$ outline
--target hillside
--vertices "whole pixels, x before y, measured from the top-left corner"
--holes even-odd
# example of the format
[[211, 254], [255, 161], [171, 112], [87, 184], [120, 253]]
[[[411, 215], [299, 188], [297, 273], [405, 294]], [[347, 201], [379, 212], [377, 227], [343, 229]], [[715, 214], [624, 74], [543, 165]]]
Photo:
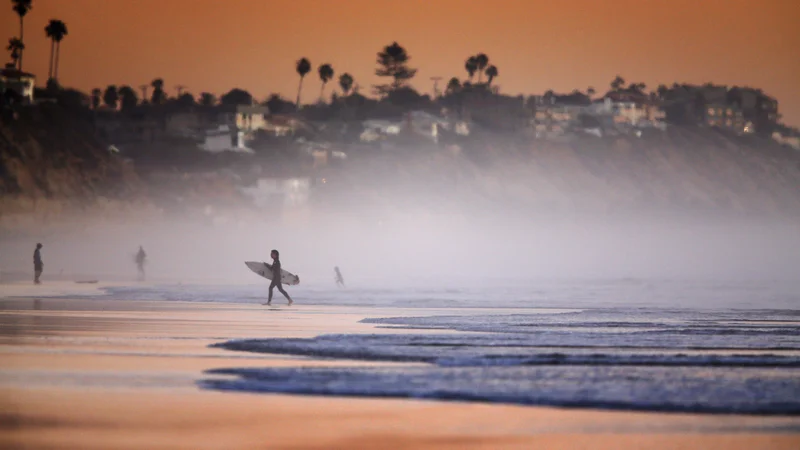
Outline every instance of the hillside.
[[56, 105], [45, 104], [38, 107], [20, 109], [15, 117], [4, 116], [0, 126], [0, 220], [6, 228], [60, 217], [67, 210], [106, 210], [112, 211], [128, 208], [129, 204], [146, 202], [146, 190], [130, 163], [117, 155], [109, 152], [107, 147], [95, 138], [90, 120], [73, 111], [68, 111]]
[[[312, 188], [310, 210], [378, 214], [414, 211], [506, 215], [539, 215], [577, 213], [604, 214], [672, 214], [794, 217], [800, 215], [800, 153], [769, 140], [752, 136], [737, 136], [709, 128], [672, 127], [665, 133], [655, 132], [639, 138], [628, 136], [607, 137], [575, 136], [558, 142], [532, 139], [509, 133], [481, 131], [459, 141], [457, 147], [435, 145], [421, 138], [398, 139], [386, 149], [369, 149], [340, 142], [335, 146], [348, 153], [348, 160], [315, 174], [327, 181]], [[16, 120], [4, 120], [0, 127], [0, 227], [7, 232], [23, 232], [31, 226], [86, 222], [86, 218], [126, 220], [129, 216], [137, 220], [169, 214], [202, 216], [206, 210], [264, 217], [238, 188], [255, 183], [259, 177], [298, 176], [281, 169], [281, 159], [268, 149], [257, 155], [211, 155], [187, 147], [180, 150], [168, 142], [141, 145], [139, 151], [125, 151], [126, 158], [108, 151], [108, 145], [97, 138], [90, 119], [50, 104], [21, 110]]]
[[576, 137], [567, 142], [517, 140], [497, 135], [483, 135], [466, 142], [459, 157], [442, 150], [435, 153], [415, 152], [415, 156], [388, 156], [352, 162], [338, 174], [344, 180], [337, 190], [334, 176], [330, 195], [322, 198], [340, 204], [372, 204], [391, 208], [397, 205], [440, 209], [455, 205], [475, 211], [516, 211], [520, 213], [663, 213], [792, 216], [800, 214], [800, 153], [766, 139], [728, 135], [712, 129], [675, 127], [664, 133], [656, 133], [642, 137]]

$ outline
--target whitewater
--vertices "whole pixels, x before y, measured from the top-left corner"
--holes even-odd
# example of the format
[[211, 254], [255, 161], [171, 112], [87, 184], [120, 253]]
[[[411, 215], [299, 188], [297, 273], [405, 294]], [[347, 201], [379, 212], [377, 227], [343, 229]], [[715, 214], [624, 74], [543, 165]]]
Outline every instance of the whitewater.
[[[267, 368], [230, 367], [211, 370], [197, 383], [200, 388], [227, 391], [345, 396], [388, 397], [633, 410], [778, 415], [800, 415], [800, 282], [793, 280], [697, 280], [624, 278], [620, 279], [552, 279], [481, 286], [417, 287], [357, 287], [342, 290], [319, 282], [290, 288], [299, 308], [316, 305], [361, 307], [365, 313], [362, 322], [374, 327], [372, 333], [323, 335], [308, 339], [286, 338], [263, 339], [258, 336], [213, 344], [228, 350], [327, 359], [371, 361], [371, 366]], [[231, 285], [201, 285], [173, 284], [106, 287], [100, 299], [159, 300], [194, 302], [262, 303], [267, 292], [265, 283]], [[396, 316], [374, 317], [370, 310], [398, 310]], [[282, 306], [264, 313], [280, 314]]]

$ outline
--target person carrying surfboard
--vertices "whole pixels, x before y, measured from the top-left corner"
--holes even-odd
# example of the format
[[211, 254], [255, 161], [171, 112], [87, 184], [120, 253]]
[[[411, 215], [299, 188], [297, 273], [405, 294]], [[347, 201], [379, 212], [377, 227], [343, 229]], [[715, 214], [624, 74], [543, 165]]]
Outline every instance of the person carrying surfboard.
[[344, 287], [345, 287], [343, 277], [338, 266], [336, 266], [335, 268], [334, 266], [335, 276], [335, 280], [337, 284], [337, 286]]
[[273, 297], [273, 289], [277, 287], [278, 291], [283, 294], [288, 301], [288, 305], [292, 305], [293, 301], [289, 295], [284, 289], [281, 282], [281, 264], [279, 258], [279, 252], [274, 249], [271, 252], [271, 257], [273, 261], [273, 265], [265, 264], [272, 270], [272, 280], [269, 289], [269, 293], [267, 305], [270, 305]]

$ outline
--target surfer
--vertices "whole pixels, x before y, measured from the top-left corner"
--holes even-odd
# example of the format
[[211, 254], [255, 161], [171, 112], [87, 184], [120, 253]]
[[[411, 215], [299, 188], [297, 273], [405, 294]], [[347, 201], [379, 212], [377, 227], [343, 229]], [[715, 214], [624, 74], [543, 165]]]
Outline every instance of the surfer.
[[277, 287], [278, 291], [284, 295], [288, 301], [288, 305], [292, 305], [293, 301], [283, 287], [281, 281], [281, 264], [279, 258], [279, 252], [274, 249], [271, 252], [271, 258], [273, 259], [273, 263], [270, 267], [272, 274], [272, 280], [269, 289], [269, 295], [267, 305], [270, 305], [273, 297], [273, 289]]
[[34, 269], [35, 274], [34, 275], [34, 284], [41, 284], [40, 277], [43, 271], [43, 263], [41, 258], [40, 249], [44, 246], [40, 243], [37, 243], [36, 248], [33, 255]]
[[137, 265], [139, 276], [139, 281], [144, 281], [145, 275], [144, 266], [146, 258], [146, 254], [141, 245], [135, 257], [135, 261]]
[[344, 287], [345, 287], [343, 277], [338, 266], [337, 265], [334, 269], [335, 273], [335, 280], [337, 284], [337, 286]]

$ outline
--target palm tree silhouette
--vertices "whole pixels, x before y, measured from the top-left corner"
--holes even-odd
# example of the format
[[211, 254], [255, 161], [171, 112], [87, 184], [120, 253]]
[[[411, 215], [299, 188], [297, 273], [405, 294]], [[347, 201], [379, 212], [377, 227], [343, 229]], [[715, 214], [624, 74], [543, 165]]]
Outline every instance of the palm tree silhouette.
[[303, 57], [296, 62], [296, 71], [300, 77], [296, 102], [296, 106], [299, 110], [300, 105], [301, 95], [302, 86], [304, 77], [310, 72], [311, 68], [311, 64], [307, 58]]
[[320, 94], [320, 100], [322, 100], [324, 96], [324, 90], [328, 81], [332, 79], [334, 75], [334, 70], [331, 65], [326, 63], [321, 65], [318, 69], [318, 73], [322, 83]]
[[166, 99], [166, 95], [163, 89], [164, 85], [164, 81], [160, 78], [155, 78], [157, 79], [152, 80], [151, 85], [153, 87], [153, 91], [151, 99], [151, 103], [157, 105], [164, 103]]
[[468, 73], [468, 77], [470, 82], [472, 81], [475, 73], [478, 69], [478, 62], [476, 56], [470, 56], [465, 63], [465, 68]]
[[[12, 10], [19, 16], [20, 30], [19, 42], [24, 42], [24, 17], [32, 9], [32, 0], [12, 0]], [[18, 68], [21, 72], [23, 69], [23, 58], [24, 44], [18, 51], [19, 54], [18, 59]]]
[[55, 19], [51, 19], [45, 29], [46, 36], [51, 39], [51, 46], [50, 69], [48, 77], [57, 81], [58, 77], [58, 65], [60, 50], [60, 43], [68, 33], [67, 27], [63, 21]]
[[482, 79], [482, 75], [489, 63], [489, 59], [487, 55], [483, 53], [481, 53], [475, 56], [477, 65], [478, 75], [478, 83], [481, 83]]
[[348, 73], [343, 73], [339, 78], [339, 84], [345, 96], [348, 96], [351, 89], [352, 89], [354, 81], [353, 77]]
[[18, 38], [14, 37], [9, 39], [9, 43], [6, 50], [10, 51], [10, 56], [13, 62], [14, 67], [18, 67], [18, 62], [20, 59], [23, 51], [25, 47], [24, 43]]
[[494, 78], [498, 76], [498, 70], [495, 65], [490, 65], [487, 69], [486, 67], [485, 73], [487, 77], [487, 84], [491, 85], [492, 82]]

